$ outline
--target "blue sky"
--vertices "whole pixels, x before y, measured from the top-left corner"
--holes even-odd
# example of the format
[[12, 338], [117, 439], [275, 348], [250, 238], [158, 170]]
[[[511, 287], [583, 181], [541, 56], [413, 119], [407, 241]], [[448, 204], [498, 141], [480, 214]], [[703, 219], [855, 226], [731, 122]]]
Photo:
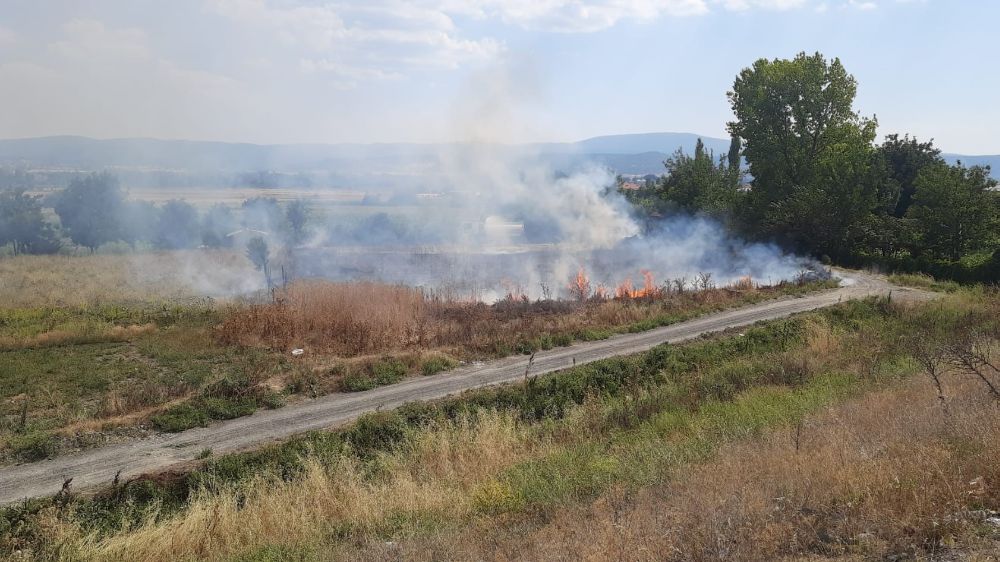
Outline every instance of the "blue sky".
[[571, 140], [605, 134], [678, 130], [723, 137], [730, 112], [725, 94], [737, 72], [760, 57], [790, 57], [801, 50], [839, 57], [859, 81], [857, 109], [880, 120], [880, 134], [899, 132], [934, 139], [946, 152], [1000, 153], [1000, 72], [996, 71], [1000, 45], [993, 34], [1000, 19], [1000, 2], [977, 0], [497, 0], [382, 0], [332, 2], [316, 0], [0, 0], [0, 138], [76, 133], [101, 138], [134, 136], [269, 143], [488, 140], [501, 142]]

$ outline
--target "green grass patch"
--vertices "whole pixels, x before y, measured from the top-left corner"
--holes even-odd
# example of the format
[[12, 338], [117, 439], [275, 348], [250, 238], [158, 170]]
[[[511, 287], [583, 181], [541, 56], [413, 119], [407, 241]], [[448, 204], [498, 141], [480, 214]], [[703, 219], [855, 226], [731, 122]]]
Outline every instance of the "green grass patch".
[[933, 277], [929, 275], [918, 273], [898, 273], [889, 276], [888, 280], [892, 283], [899, 285], [924, 289], [938, 292], [951, 293], [958, 291], [961, 287], [959, 283], [949, 280], [937, 280]]
[[425, 376], [430, 376], [454, 368], [457, 364], [457, 362], [449, 357], [442, 355], [433, 355], [423, 360], [421, 367], [421, 373]]
[[348, 392], [357, 392], [370, 390], [378, 387], [396, 383], [403, 379], [407, 373], [407, 365], [397, 358], [389, 357], [384, 357], [375, 362], [367, 363], [358, 366], [346, 367], [347, 371], [341, 380], [341, 389]]

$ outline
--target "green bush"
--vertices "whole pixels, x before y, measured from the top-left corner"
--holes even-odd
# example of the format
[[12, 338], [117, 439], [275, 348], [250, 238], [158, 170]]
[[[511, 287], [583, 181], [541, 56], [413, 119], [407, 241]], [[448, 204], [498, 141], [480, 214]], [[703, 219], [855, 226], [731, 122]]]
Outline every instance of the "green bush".
[[17, 435], [10, 439], [10, 447], [14, 452], [16, 456], [27, 461], [36, 461], [48, 458], [57, 454], [59, 447], [59, 441], [52, 435], [42, 431], [32, 431], [21, 435]]
[[395, 358], [383, 358], [371, 366], [371, 371], [377, 385], [384, 385], [393, 384], [403, 379], [407, 372], [407, 367], [403, 362]]
[[351, 369], [342, 377], [340, 385], [343, 391], [352, 392], [368, 391], [377, 387], [396, 383], [403, 379], [408, 371], [406, 365], [398, 359], [386, 357], [357, 369]]
[[377, 412], [362, 415], [352, 427], [344, 432], [344, 438], [361, 457], [369, 457], [378, 452], [392, 450], [406, 438], [408, 427], [407, 421], [396, 412]]
[[252, 414], [256, 411], [257, 407], [256, 401], [251, 398], [232, 399], [222, 398], [207, 397], [195, 400], [195, 407], [200, 407], [205, 413], [209, 419], [216, 420], [225, 420], [232, 419]]
[[360, 392], [375, 389], [378, 385], [376, 381], [369, 373], [361, 371], [352, 371], [344, 375], [340, 382], [342, 390], [349, 392]]
[[423, 375], [428, 376], [451, 369], [456, 366], [456, 362], [447, 356], [435, 355], [424, 360], [421, 366], [421, 371]]
[[178, 432], [195, 427], [202, 427], [207, 425], [209, 421], [207, 413], [190, 402], [186, 402], [172, 407], [163, 412], [152, 417], [150, 421], [153, 426], [157, 429], [164, 432]]
[[552, 342], [554, 346], [559, 347], [563, 347], [570, 346], [573, 342], [573, 335], [566, 333], [561, 333], [563, 334], [558, 334], [552, 337]]

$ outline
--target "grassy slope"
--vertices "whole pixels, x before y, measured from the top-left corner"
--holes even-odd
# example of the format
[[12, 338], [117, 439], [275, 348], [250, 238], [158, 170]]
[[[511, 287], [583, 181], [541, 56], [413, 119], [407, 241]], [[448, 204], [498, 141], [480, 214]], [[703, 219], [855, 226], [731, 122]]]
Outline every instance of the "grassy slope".
[[[307, 558], [354, 543], [411, 537], [404, 547], [416, 555], [436, 543], [447, 544], [457, 559], [492, 547], [517, 550], [503, 529], [532, 530], [541, 549], [552, 531], [544, 522], [610, 499], [638, 497], [700, 473], [689, 466], [733, 457], [728, 448], [794, 426], [812, 412], [868, 390], [890, 386], [920, 369], [898, 342], [922, 326], [935, 327], [922, 337], [945, 337], [970, 327], [996, 335], [997, 298], [964, 294], [944, 306], [932, 305], [916, 312], [878, 303], [856, 303], [747, 331], [745, 336], [657, 349], [639, 356], [599, 362], [524, 385], [474, 392], [460, 398], [366, 417], [342, 433], [311, 435], [261, 452], [213, 459], [193, 473], [177, 479], [135, 481], [93, 501], [66, 498], [57, 505], [42, 502], [7, 511], [1, 521], [9, 521], [4, 546], [32, 550], [41, 558], [68, 555], [104, 559], [174, 559], [192, 557]], [[933, 444], [952, 454], [963, 469], [987, 466], [997, 451], [974, 444], [997, 436], [989, 429]], [[890, 521], [873, 532], [881, 548], [893, 549], [899, 534], [917, 534], [919, 550], [935, 542], [928, 519], [925, 525], [909, 532], [910, 523]], [[998, 505], [992, 492], [923, 511], [942, 518], [947, 510]], [[796, 552], [797, 545], [771, 535], [772, 553]], [[466, 533], [499, 528], [492, 544], [470, 539]], [[858, 500], [827, 494], [832, 510], [858, 504]], [[925, 485], [921, 471], [910, 471], [913, 490]], [[376, 546], [353, 555], [386, 555]], [[715, 511], [694, 522], [711, 526]], [[565, 544], [585, 544], [578, 537], [562, 536]]]

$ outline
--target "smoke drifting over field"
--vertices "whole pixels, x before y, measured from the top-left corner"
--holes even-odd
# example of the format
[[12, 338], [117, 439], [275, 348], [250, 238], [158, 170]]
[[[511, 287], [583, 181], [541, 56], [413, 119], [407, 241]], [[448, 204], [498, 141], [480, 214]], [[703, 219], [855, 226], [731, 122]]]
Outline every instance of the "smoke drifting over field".
[[[508, 142], [530, 134], [530, 112], [540, 94], [538, 80], [529, 63], [517, 61], [479, 76], [455, 105], [454, 136], [463, 142], [440, 146], [415, 176], [421, 178], [408, 190], [412, 201], [404, 208], [369, 214], [349, 230], [341, 217], [316, 213], [308, 235], [294, 240], [276, 235], [267, 239], [275, 256], [275, 274], [281, 266], [292, 277], [319, 277], [336, 280], [370, 280], [419, 286], [454, 297], [492, 300], [509, 295], [536, 298], [575, 296], [582, 299], [581, 292], [614, 296], [618, 287], [693, 287], [696, 277], [702, 286], [727, 284], [748, 276], [756, 283], [769, 284], [792, 278], [810, 266], [807, 260], [783, 253], [774, 245], [745, 243], [728, 235], [722, 226], [708, 219], [685, 216], [668, 217], [652, 227], [638, 223], [628, 202], [617, 191], [613, 172], [595, 165], [578, 164], [558, 170], [544, 155]], [[244, 236], [279, 231], [280, 211], [258, 201], [256, 206], [244, 206], [241, 218]], [[241, 252], [247, 243], [244, 238], [234, 244]]]
[[357, 246], [338, 245], [336, 240], [321, 237], [297, 251], [296, 274], [337, 279], [368, 279], [422, 286], [458, 297], [492, 300], [509, 294], [533, 298], [569, 296], [571, 282], [582, 268], [593, 293], [603, 287], [611, 297], [619, 285], [629, 280], [640, 288], [650, 277], [656, 285], [681, 282], [691, 289], [697, 277], [719, 285], [750, 276], [755, 282], [769, 284], [791, 279], [810, 266], [809, 260], [786, 254], [773, 245], [744, 242], [728, 235], [721, 225], [708, 219], [685, 216], [668, 217], [645, 231], [633, 216], [628, 202], [616, 191], [613, 174], [595, 166], [560, 175], [532, 155], [514, 154], [485, 145], [458, 146], [446, 160], [450, 170], [439, 206], [445, 208], [447, 220], [421, 226], [422, 238], [434, 243], [419, 244], [398, 240], [392, 246], [362, 239]]
[[455, 105], [454, 136], [465, 141], [442, 150], [433, 172], [432, 205], [447, 209], [419, 226], [420, 235], [380, 245], [377, 232], [367, 233], [377, 239], [354, 240], [365, 249], [344, 249], [335, 237], [318, 238], [297, 256], [297, 274], [345, 279], [370, 279], [424, 286], [436, 290], [454, 291], [459, 296], [490, 300], [510, 294], [534, 298], [568, 296], [570, 282], [583, 270], [591, 292], [603, 289], [613, 297], [616, 287], [630, 279], [637, 286], [682, 280], [690, 287], [697, 275], [721, 285], [749, 275], [758, 283], [773, 283], [794, 277], [810, 264], [771, 245], [748, 244], [728, 236], [719, 224], [702, 218], [672, 217], [644, 232], [627, 201], [617, 192], [613, 172], [591, 164], [558, 171], [540, 154], [508, 144], [512, 139], [532, 136], [533, 112], [543, 94], [540, 79], [529, 61], [514, 60], [479, 76]]

